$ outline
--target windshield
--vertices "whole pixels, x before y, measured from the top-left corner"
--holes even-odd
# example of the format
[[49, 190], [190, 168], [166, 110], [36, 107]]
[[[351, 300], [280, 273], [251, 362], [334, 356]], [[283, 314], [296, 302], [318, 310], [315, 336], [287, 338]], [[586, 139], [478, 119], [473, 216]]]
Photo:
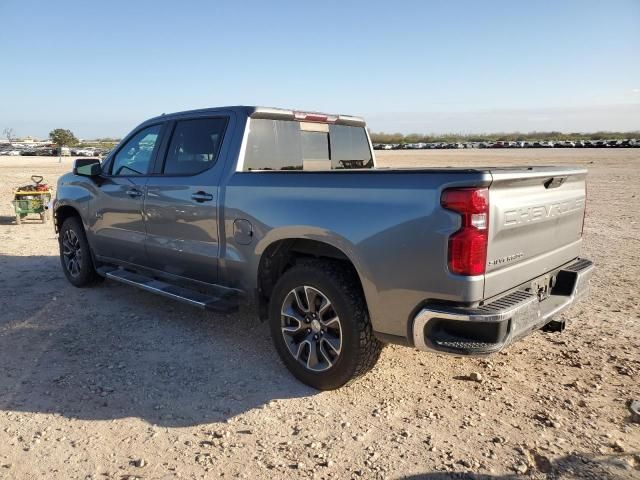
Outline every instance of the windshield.
[[336, 169], [352, 169], [373, 168], [373, 159], [365, 129], [365, 127], [267, 119], [250, 119], [248, 137], [243, 171], [266, 170], [287, 170], [324, 171]]

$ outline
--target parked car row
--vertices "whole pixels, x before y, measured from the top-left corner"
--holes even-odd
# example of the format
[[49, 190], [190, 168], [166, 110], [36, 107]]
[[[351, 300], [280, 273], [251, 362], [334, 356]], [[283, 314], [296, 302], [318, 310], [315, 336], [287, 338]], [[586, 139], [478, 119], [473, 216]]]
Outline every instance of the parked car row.
[[627, 139], [623, 140], [588, 140], [566, 141], [526, 141], [522, 140], [516, 141], [475, 142], [453, 143], [442, 142], [428, 143], [424, 142], [414, 143], [394, 144], [378, 143], [373, 144], [374, 149], [379, 150], [418, 149], [455, 149], [478, 148], [636, 148], [640, 147], [640, 140], [636, 139]]
[[100, 151], [99, 149], [91, 148], [72, 148], [71, 151], [71, 155], [74, 156], [91, 157], [100, 155]]
[[0, 155], [11, 156], [60, 156], [95, 157], [103, 157], [109, 150], [101, 148], [76, 148], [62, 147], [62, 148], [60, 153], [58, 147], [52, 146], [43, 146], [31, 147], [7, 145], [0, 147]]

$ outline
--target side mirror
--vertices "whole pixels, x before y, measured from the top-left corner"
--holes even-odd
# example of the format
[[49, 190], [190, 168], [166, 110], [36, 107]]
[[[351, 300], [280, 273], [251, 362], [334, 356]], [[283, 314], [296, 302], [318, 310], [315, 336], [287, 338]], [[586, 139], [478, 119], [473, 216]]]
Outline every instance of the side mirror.
[[73, 174], [76, 175], [90, 177], [95, 177], [101, 174], [102, 170], [100, 162], [98, 159], [87, 158], [85, 159], [79, 159], [75, 160], [73, 168]]

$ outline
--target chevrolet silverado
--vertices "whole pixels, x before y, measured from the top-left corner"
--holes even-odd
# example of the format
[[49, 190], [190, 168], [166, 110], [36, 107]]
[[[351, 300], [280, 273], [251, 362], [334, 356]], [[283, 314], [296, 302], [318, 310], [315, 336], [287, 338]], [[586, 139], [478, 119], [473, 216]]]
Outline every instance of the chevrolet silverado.
[[497, 351], [537, 329], [561, 330], [565, 322], [552, 319], [585, 294], [594, 264], [580, 256], [586, 197], [586, 169], [563, 167], [379, 169], [363, 119], [356, 117], [257, 107], [222, 107], [162, 115], [140, 124], [104, 159], [77, 159], [71, 172], [60, 178], [53, 210], [63, 271], [70, 283], [80, 288], [108, 278], [208, 310], [231, 312], [243, 304], [254, 304], [259, 317], [269, 322], [273, 343], [284, 364], [299, 380], [319, 389], [335, 389], [373, 368], [385, 343], [462, 355], [486, 355]]

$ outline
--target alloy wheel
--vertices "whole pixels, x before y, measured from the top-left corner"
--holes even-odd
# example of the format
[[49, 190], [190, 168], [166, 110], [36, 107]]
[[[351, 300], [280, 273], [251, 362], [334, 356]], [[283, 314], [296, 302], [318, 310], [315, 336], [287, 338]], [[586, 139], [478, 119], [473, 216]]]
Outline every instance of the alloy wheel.
[[81, 272], [82, 252], [79, 238], [73, 230], [66, 230], [63, 235], [62, 242], [62, 253], [65, 266], [70, 275], [75, 278], [79, 276]]
[[281, 329], [283, 337], [290, 353], [297, 361], [307, 369], [316, 372], [321, 372], [329, 369], [335, 364], [340, 355], [342, 344], [342, 330], [340, 320], [330, 300], [324, 293], [313, 287], [304, 285], [295, 288], [286, 295], [281, 308]]

